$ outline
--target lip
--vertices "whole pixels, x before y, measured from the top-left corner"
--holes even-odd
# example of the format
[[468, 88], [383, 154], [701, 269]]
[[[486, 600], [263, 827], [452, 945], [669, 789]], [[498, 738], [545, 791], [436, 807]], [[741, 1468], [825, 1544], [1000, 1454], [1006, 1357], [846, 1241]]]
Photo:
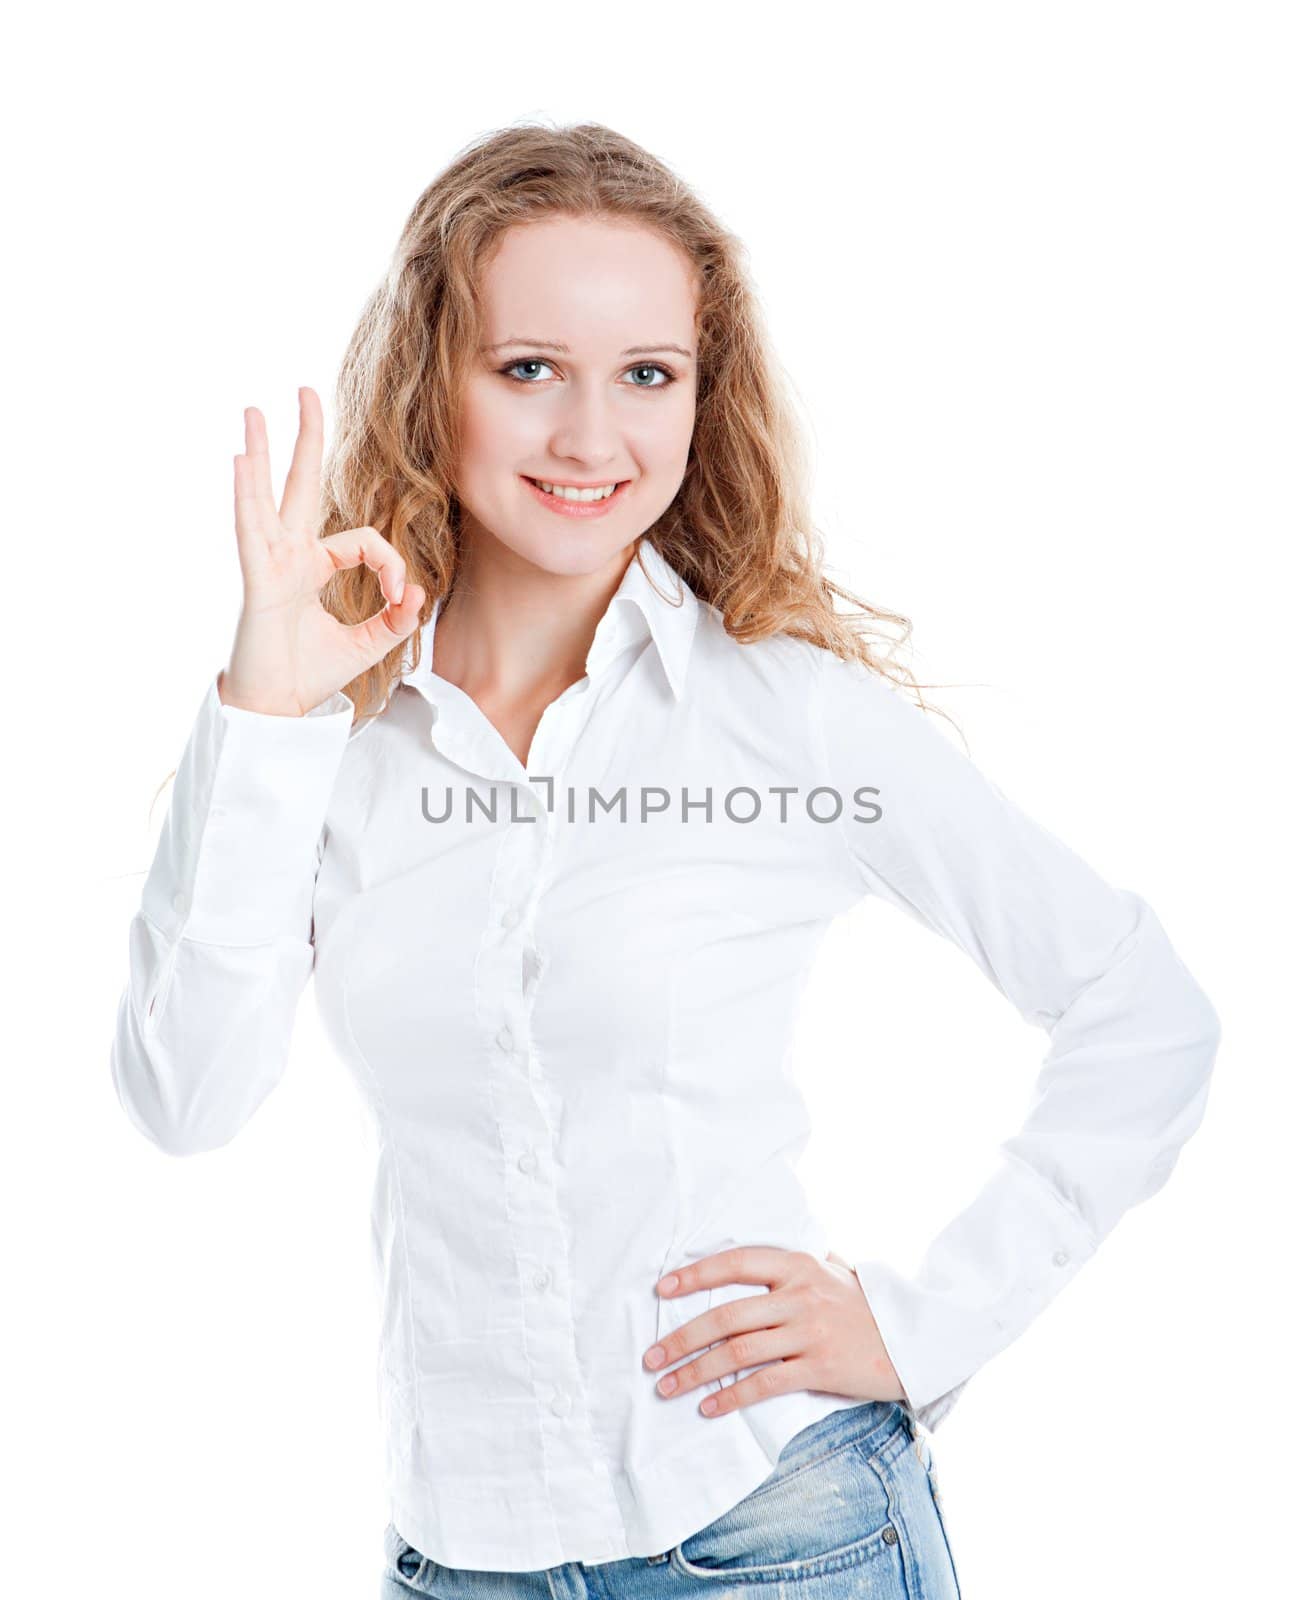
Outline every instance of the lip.
[[582, 489], [603, 487], [609, 482], [614, 482], [618, 480], [590, 480], [586, 481], [557, 479], [538, 480], [534, 475], [521, 475], [529, 477], [536, 482], [542, 481], [551, 483], [558, 487], [564, 487]]
[[[587, 502], [572, 502], [549, 494], [538, 486], [537, 482], [526, 475], [519, 475], [534, 497], [556, 514], [580, 518], [600, 517], [609, 513], [633, 489], [633, 479], [620, 482], [613, 494], [599, 501]], [[563, 487], [595, 487], [596, 485], [563, 484], [558, 480], [545, 480]]]

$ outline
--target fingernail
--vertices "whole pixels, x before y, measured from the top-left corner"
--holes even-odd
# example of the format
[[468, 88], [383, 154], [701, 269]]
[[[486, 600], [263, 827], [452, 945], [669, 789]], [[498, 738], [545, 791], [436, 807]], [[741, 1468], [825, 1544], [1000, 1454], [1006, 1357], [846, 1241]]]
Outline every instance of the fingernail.
[[647, 1351], [644, 1359], [646, 1364], [650, 1368], [656, 1368], [664, 1363], [665, 1353], [661, 1346], [655, 1345]]
[[393, 603], [399, 606], [403, 596], [405, 584], [403, 579], [398, 581], [395, 587]]
[[678, 1275], [671, 1273], [662, 1278], [659, 1283], [658, 1288], [660, 1292], [668, 1294], [672, 1292], [678, 1285]]

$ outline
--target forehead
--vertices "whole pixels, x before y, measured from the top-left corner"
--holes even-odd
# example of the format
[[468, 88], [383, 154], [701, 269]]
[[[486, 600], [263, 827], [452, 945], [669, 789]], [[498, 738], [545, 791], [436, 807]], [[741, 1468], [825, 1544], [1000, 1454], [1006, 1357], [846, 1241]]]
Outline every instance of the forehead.
[[556, 218], [507, 230], [485, 272], [482, 287], [488, 341], [514, 338], [563, 341], [576, 352], [667, 340], [687, 345], [693, 331], [696, 307], [695, 274], [691, 261], [663, 236], [638, 223], [585, 218]]

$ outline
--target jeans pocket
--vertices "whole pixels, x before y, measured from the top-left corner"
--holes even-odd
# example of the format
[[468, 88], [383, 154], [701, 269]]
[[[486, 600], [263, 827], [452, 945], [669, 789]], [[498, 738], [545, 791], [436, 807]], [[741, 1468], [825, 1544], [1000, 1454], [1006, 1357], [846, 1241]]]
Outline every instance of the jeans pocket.
[[870, 1465], [859, 1440], [834, 1446], [801, 1465], [762, 1484], [704, 1528], [682, 1541], [669, 1553], [673, 1569], [693, 1578], [717, 1580], [722, 1583], [794, 1581], [877, 1563], [869, 1579], [878, 1594], [902, 1593], [902, 1558], [898, 1549], [899, 1533], [891, 1521], [886, 1486]]

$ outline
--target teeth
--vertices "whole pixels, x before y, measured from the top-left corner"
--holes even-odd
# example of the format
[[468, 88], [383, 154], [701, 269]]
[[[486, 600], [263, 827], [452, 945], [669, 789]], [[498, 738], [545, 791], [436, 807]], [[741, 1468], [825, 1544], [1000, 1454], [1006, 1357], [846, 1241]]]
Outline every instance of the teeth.
[[568, 500], [588, 502], [604, 499], [614, 492], [616, 487], [615, 483], [592, 489], [579, 489], [560, 487], [534, 479], [544, 491]]

